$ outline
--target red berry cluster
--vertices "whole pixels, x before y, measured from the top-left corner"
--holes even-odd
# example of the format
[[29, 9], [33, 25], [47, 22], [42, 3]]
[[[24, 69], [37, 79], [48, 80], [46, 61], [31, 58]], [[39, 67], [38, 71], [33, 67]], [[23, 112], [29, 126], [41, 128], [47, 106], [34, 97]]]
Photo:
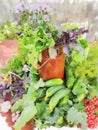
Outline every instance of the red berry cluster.
[[88, 128], [94, 129], [94, 128], [98, 127], [98, 97], [95, 97], [91, 99], [84, 99], [84, 105], [86, 110], [87, 118], [87, 122]]

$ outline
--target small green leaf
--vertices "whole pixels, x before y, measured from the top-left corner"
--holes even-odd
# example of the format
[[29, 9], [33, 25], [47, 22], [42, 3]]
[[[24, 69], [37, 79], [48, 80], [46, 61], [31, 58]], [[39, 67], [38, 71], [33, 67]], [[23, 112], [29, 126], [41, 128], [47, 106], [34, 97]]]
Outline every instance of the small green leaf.
[[38, 118], [42, 119], [46, 117], [49, 113], [47, 109], [47, 105], [45, 101], [40, 102], [42, 103], [37, 103], [36, 106], [37, 110], [37, 114]]
[[18, 100], [17, 100], [15, 104], [11, 107], [11, 112], [13, 113], [19, 110], [21, 111], [22, 109], [22, 100], [20, 99]]
[[61, 24], [62, 28], [66, 31], [70, 30], [70, 29], [74, 31], [80, 28], [81, 27], [79, 23], [65, 23]]
[[34, 87], [36, 90], [40, 88], [40, 87], [44, 87], [45, 85], [45, 83], [41, 77], [38, 82], [34, 85]]
[[74, 104], [74, 108], [75, 108], [79, 111], [84, 111], [85, 109], [83, 102], [79, 102], [81, 103]]

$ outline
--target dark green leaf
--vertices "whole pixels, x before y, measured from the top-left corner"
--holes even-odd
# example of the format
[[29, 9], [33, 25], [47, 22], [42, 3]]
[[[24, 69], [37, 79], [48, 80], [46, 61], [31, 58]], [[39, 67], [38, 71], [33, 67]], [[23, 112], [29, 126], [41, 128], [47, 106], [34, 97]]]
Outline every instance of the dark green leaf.
[[47, 105], [45, 101], [40, 102], [42, 103], [36, 103], [37, 113], [38, 118], [42, 119], [46, 117], [48, 117], [46, 116], [50, 113], [49, 112], [47, 109]]

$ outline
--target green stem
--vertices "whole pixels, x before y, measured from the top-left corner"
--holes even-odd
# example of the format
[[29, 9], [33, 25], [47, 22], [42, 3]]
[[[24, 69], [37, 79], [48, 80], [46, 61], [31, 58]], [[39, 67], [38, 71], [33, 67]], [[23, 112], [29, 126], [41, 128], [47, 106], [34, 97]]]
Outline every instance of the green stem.
[[20, 79], [23, 80], [23, 78], [22, 78], [18, 75], [12, 72], [9, 73], [13, 75], [14, 75]]

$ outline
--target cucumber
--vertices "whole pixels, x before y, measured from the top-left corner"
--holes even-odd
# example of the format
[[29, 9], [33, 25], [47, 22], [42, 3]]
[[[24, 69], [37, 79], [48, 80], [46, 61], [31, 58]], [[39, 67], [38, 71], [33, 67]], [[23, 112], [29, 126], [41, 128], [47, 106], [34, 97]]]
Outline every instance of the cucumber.
[[47, 89], [46, 94], [46, 98], [45, 96], [46, 99], [51, 96], [56, 92], [61, 89], [65, 87], [64, 85], [59, 85], [57, 86], [53, 86]]
[[67, 95], [61, 99], [59, 103], [59, 106], [61, 106], [68, 103], [69, 99], [69, 96]]
[[45, 86], [47, 87], [59, 85], [63, 84], [63, 80], [59, 78], [54, 78], [56, 79], [52, 79], [45, 82]]
[[51, 98], [49, 102], [49, 106], [50, 112], [52, 112], [61, 99], [66, 96], [69, 92], [69, 91], [68, 87], [67, 89], [63, 88], [61, 89], [54, 94]]
[[74, 95], [77, 95], [81, 93], [81, 79], [80, 78], [78, 79], [77, 80], [74, 85], [72, 91]]
[[68, 88], [72, 88], [73, 85], [75, 80], [73, 73], [71, 69], [67, 69], [69, 70], [66, 70], [66, 85]]

